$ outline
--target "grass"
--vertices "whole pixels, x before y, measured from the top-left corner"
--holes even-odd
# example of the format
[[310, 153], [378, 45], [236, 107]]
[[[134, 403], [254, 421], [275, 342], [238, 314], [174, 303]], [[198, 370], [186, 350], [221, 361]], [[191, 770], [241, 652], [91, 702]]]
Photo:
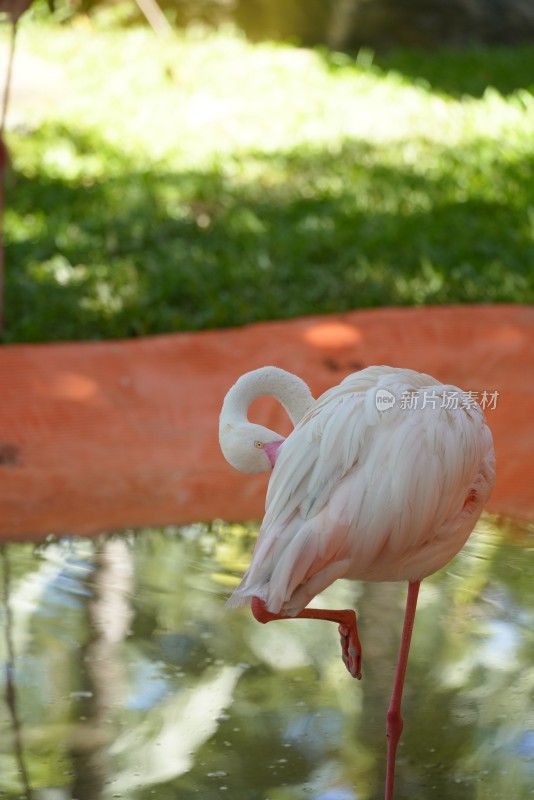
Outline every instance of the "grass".
[[22, 25], [18, 50], [64, 67], [68, 86], [41, 114], [29, 111], [8, 133], [12, 167], [6, 182], [6, 342], [109, 338], [239, 325], [254, 321], [386, 305], [492, 302], [531, 302], [534, 298], [534, 86], [526, 84], [534, 48], [462, 51], [437, 54], [397, 53], [376, 60], [365, 50], [355, 57], [268, 43], [253, 46], [231, 30], [212, 35], [198, 30], [159, 43], [148, 29], [113, 30], [102, 17], [88, 25], [52, 26], [29, 21]]

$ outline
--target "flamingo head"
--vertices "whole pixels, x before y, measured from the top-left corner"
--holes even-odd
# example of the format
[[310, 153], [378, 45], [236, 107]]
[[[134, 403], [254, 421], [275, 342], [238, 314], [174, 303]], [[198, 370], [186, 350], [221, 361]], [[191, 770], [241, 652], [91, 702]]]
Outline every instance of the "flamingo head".
[[236, 425], [229, 423], [221, 425], [219, 433], [219, 439], [222, 452], [229, 464], [240, 471], [247, 473], [256, 473], [268, 471], [274, 466], [279, 449], [284, 439], [264, 426], [248, 423]]

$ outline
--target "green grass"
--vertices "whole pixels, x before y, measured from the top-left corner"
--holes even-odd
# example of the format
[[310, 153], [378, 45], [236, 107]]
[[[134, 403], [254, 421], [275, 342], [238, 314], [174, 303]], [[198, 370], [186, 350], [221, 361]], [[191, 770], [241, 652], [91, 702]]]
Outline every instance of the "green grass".
[[64, 68], [70, 87], [40, 115], [30, 113], [8, 133], [12, 168], [6, 179], [6, 342], [108, 338], [238, 325], [254, 321], [386, 305], [534, 301], [534, 86], [524, 84], [534, 57], [534, 48], [431, 54], [397, 53], [375, 61], [365, 50], [355, 57], [271, 44], [251, 45], [231, 31], [210, 36], [198, 30], [161, 44], [148, 29], [113, 30], [96, 21], [90, 28], [23, 23], [18, 47]]

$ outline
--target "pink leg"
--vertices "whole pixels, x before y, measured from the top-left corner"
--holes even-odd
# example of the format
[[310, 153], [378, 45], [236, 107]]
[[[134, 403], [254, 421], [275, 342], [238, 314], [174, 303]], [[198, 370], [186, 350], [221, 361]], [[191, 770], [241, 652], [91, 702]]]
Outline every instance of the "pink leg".
[[357, 679], [361, 679], [361, 669], [362, 651], [357, 629], [356, 615], [353, 610], [304, 609], [294, 616], [273, 613], [268, 611], [263, 601], [257, 597], [253, 597], [251, 601], [251, 609], [254, 616], [258, 621], [264, 624], [276, 620], [286, 620], [299, 618], [327, 620], [338, 623], [342, 650], [342, 658], [350, 674]]
[[401, 715], [401, 703], [411, 638], [414, 624], [420, 581], [409, 583], [400, 649], [395, 676], [393, 690], [387, 715], [387, 763], [385, 800], [393, 800], [393, 794], [395, 771], [395, 760], [397, 747], [403, 728], [403, 721]]

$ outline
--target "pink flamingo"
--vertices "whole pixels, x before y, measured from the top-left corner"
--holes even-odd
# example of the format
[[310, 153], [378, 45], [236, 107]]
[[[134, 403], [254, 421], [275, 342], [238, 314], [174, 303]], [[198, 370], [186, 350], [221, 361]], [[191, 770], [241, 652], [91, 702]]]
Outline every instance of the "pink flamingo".
[[[250, 567], [227, 603], [234, 607], [250, 602], [254, 616], [261, 622], [299, 617], [331, 620], [339, 624], [343, 660], [352, 677], [361, 678], [361, 650], [354, 611], [305, 608], [314, 597], [338, 578], [372, 581], [408, 581], [408, 593], [399, 655], [386, 724], [388, 743], [385, 800], [393, 799], [396, 748], [402, 732], [401, 702], [420, 581], [441, 568], [463, 547], [493, 489], [495, 474], [493, 443], [481, 409], [469, 394], [426, 375], [409, 370], [376, 365], [353, 374], [315, 400], [302, 379], [276, 367], [261, 368], [241, 376], [225, 397], [220, 417], [219, 439], [224, 456], [232, 466], [248, 474], [273, 469], [267, 492], [266, 511]], [[248, 409], [254, 399], [271, 394], [285, 407], [295, 428], [287, 438], [248, 420]]]

